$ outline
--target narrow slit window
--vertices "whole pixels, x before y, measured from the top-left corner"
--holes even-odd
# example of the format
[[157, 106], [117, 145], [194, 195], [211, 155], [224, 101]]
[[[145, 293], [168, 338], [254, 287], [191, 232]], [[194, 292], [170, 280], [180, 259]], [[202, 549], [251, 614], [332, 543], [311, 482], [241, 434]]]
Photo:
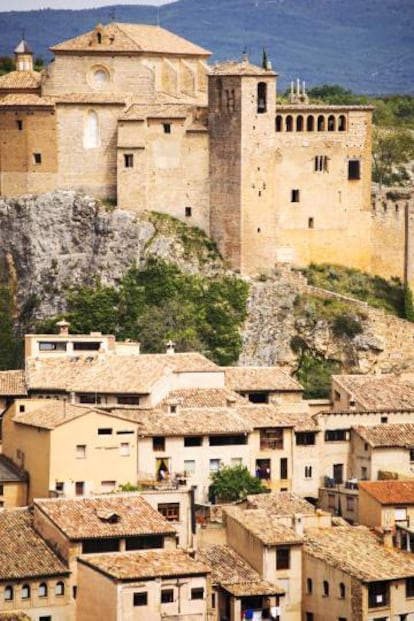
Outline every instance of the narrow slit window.
[[359, 180], [360, 178], [360, 160], [355, 159], [353, 160], [349, 160], [348, 163], [348, 179], [351, 180]]
[[170, 134], [171, 132], [171, 124], [169, 123], [163, 123], [163, 130], [165, 134]]
[[291, 192], [291, 202], [296, 203], [300, 202], [300, 193], [299, 189], [292, 189]]
[[42, 154], [40, 153], [33, 153], [33, 160], [34, 164], [39, 165], [42, 163]]
[[127, 168], [133, 168], [134, 166], [134, 155], [132, 154], [124, 154], [124, 167]]

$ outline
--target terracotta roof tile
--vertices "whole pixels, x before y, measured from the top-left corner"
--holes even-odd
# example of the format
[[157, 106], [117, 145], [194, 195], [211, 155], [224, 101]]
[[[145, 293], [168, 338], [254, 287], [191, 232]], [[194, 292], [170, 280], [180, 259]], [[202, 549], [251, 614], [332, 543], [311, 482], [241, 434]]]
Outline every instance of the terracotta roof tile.
[[11, 460], [4, 455], [0, 455], [0, 482], [23, 482], [27, 481], [28, 477], [26, 472], [17, 467]]
[[414, 408], [414, 380], [407, 377], [383, 374], [385, 375], [335, 375], [332, 379], [340, 386], [353, 396], [356, 402], [365, 409], [405, 409]]
[[353, 426], [352, 429], [366, 442], [373, 447], [414, 447], [414, 423], [384, 423], [379, 425], [367, 426]]
[[387, 480], [385, 481], [361, 481], [358, 483], [358, 487], [366, 492], [381, 504], [385, 505], [408, 504], [414, 504], [414, 480]]
[[289, 492], [278, 492], [273, 493], [266, 493], [248, 496], [247, 498], [248, 508], [264, 509], [268, 514], [280, 516], [292, 516], [298, 513], [305, 514], [315, 514], [315, 507], [311, 504], [296, 494]]
[[201, 548], [198, 553], [198, 558], [203, 561], [211, 567], [212, 578], [212, 582], [224, 588], [233, 595], [237, 597], [260, 595], [284, 594], [284, 590], [279, 585], [263, 580], [258, 572], [241, 557], [228, 545], [215, 545], [211, 544]]
[[22, 396], [27, 394], [25, 384], [24, 371], [20, 370], [9, 370], [7, 371], [0, 371], [0, 395], [11, 396]]
[[[58, 399], [29, 399], [24, 401], [18, 402], [25, 408], [25, 412], [17, 412], [12, 419], [15, 423], [47, 429], [51, 430], [62, 424], [69, 422], [92, 411], [96, 411], [91, 406], [77, 405], [70, 404]], [[99, 413], [104, 414], [100, 410]]]
[[255, 65], [243, 60], [244, 61], [226, 61], [217, 63], [210, 68], [210, 73], [216, 75], [249, 75], [256, 76], [260, 75], [267, 76], [272, 76], [276, 75], [274, 71]]
[[85, 51], [92, 54], [96, 52], [100, 53], [105, 52], [112, 53], [116, 52], [170, 54], [182, 56], [186, 55], [208, 57], [211, 53], [181, 37], [158, 26], [138, 24], [112, 23], [101, 28], [101, 43], [97, 42], [96, 31], [91, 31], [74, 38], [58, 44], [50, 48], [53, 52]]
[[244, 509], [234, 506], [227, 506], [223, 508], [223, 513], [228, 515], [242, 525], [265, 545], [294, 544], [299, 544], [303, 542], [303, 537], [297, 534], [293, 529], [278, 522], [270, 520], [267, 510], [259, 509]]
[[0, 580], [9, 580], [33, 577], [64, 575], [69, 573], [67, 568], [52, 551], [41, 537], [37, 534], [32, 525], [32, 515], [27, 508], [6, 510], [0, 511]]
[[166, 405], [174, 402], [178, 402], [181, 408], [214, 407], [226, 407], [230, 400], [233, 404], [244, 405], [248, 404], [245, 398], [241, 397], [238, 393], [225, 388], [194, 388], [192, 389], [171, 390], [166, 398], [162, 400], [161, 405]]
[[[43, 500], [39, 499], [34, 500], [35, 510], [39, 508], [69, 539], [80, 540], [93, 537], [93, 538], [140, 535], [165, 535], [175, 533], [175, 529], [154, 509], [139, 494], [114, 494], [109, 496], [84, 497], [77, 499], [64, 498]], [[104, 518], [108, 515], [115, 515], [116, 519], [112, 521]]]
[[13, 71], [0, 76], [0, 90], [19, 89], [36, 89], [40, 88], [42, 73], [35, 71]]
[[141, 580], [151, 578], [190, 575], [204, 575], [210, 573], [210, 569], [208, 565], [192, 558], [185, 551], [177, 549], [155, 549], [157, 550], [134, 551], [122, 553], [112, 553], [81, 556], [78, 560], [84, 564], [97, 569], [111, 577], [121, 581], [134, 579]]
[[17, 93], [15, 94], [8, 94], [0, 98], [0, 106], [6, 107], [19, 106], [54, 107], [54, 99], [47, 97], [41, 97], [35, 94]]
[[133, 103], [121, 117], [120, 120], [129, 120], [133, 119], [138, 120], [143, 120], [148, 118], [183, 119], [187, 118], [191, 114], [191, 110], [190, 106], [182, 103], [154, 103], [153, 105]]
[[276, 367], [224, 367], [226, 385], [231, 389], [239, 392], [250, 391], [289, 391], [302, 392], [303, 388], [297, 381], [280, 368]]
[[321, 529], [309, 529], [305, 536], [304, 551], [314, 557], [323, 560], [328, 564], [364, 582], [384, 580], [414, 576], [414, 559], [413, 555], [395, 548], [384, 547], [372, 533], [365, 527], [337, 527]]

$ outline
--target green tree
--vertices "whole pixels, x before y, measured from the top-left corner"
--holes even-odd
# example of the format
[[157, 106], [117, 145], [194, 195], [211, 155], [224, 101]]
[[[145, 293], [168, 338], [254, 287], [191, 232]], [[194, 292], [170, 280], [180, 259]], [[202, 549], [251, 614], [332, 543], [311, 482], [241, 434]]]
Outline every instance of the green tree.
[[209, 496], [217, 501], [224, 502], [231, 502], [245, 498], [248, 495], [266, 492], [267, 490], [258, 479], [250, 474], [246, 466], [238, 465], [236, 466], [226, 466], [222, 467], [211, 475], [212, 482], [209, 489]]
[[409, 321], [414, 322], [414, 303], [413, 294], [411, 288], [407, 285], [405, 289], [404, 296], [404, 302], [405, 318]]
[[15, 369], [21, 367], [22, 353], [22, 342], [17, 336], [15, 332], [13, 316], [13, 303], [11, 291], [8, 286], [0, 286], [0, 370]]
[[[401, 128], [395, 129], [375, 128], [373, 134], [373, 180], [377, 182], [381, 185], [390, 185], [401, 182], [404, 175], [404, 167], [401, 166], [411, 160], [414, 156], [414, 138], [413, 134], [410, 130]], [[398, 173], [398, 166], [400, 165], [400, 169]]]

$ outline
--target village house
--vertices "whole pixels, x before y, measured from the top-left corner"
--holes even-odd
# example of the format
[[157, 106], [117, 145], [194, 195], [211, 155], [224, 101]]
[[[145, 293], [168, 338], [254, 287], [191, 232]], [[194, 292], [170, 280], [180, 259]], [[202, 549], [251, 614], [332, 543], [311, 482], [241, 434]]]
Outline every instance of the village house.
[[414, 613], [414, 557], [406, 552], [393, 548], [391, 542], [386, 546], [366, 527], [337, 526], [330, 528], [311, 529], [306, 532], [303, 548], [303, 576], [302, 581], [303, 599], [302, 603], [303, 617], [304, 621], [371, 621], [388, 620], [409, 621]]
[[150, 621], [158, 621], [164, 618], [173, 619], [177, 621], [208, 621], [210, 608], [210, 593], [209, 584], [210, 566], [193, 558], [182, 550], [165, 550], [161, 549], [131, 552], [79, 556], [78, 563], [77, 621], [94, 621], [99, 618], [109, 621], [129, 621], [143, 619]]
[[382, 480], [380, 481], [361, 481], [358, 486], [359, 494], [359, 522], [364, 525], [375, 528], [376, 527], [391, 529], [394, 535], [397, 529], [409, 529], [413, 523], [414, 515], [414, 480], [409, 481], [395, 480]]
[[267, 270], [280, 262], [298, 265], [327, 261], [412, 280], [412, 255], [389, 248], [390, 225], [398, 247], [409, 249], [413, 231], [403, 226], [404, 210], [397, 216], [399, 225], [377, 218], [371, 207], [371, 106], [317, 105], [310, 103], [303, 84], [298, 80], [286, 103], [277, 102], [277, 74], [266, 61], [263, 66], [252, 65], [247, 58], [208, 66], [210, 52], [158, 26], [111, 23], [52, 46], [53, 60], [41, 74], [33, 70], [33, 54], [25, 40], [15, 48], [16, 70], [0, 78], [0, 128], [3, 137], [0, 154], [0, 196], [70, 189], [117, 201], [118, 208], [163, 212], [204, 230], [217, 244], [220, 252], [232, 268], [246, 274]]
[[414, 374], [405, 373], [397, 375], [392, 374], [362, 375], [332, 375], [331, 399], [333, 411], [392, 410], [401, 410], [414, 409]]
[[17, 467], [13, 462], [4, 455], [0, 453], [0, 508], [10, 508], [23, 506], [27, 505], [28, 493], [28, 480], [27, 473], [23, 470]]
[[32, 523], [33, 519], [29, 508], [20, 508], [0, 511], [0, 611], [7, 613], [25, 613], [31, 619], [42, 621], [72, 621], [69, 602], [71, 597], [70, 582], [70, 573], [68, 567], [53, 551], [39, 533], [34, 529]]
[[238, 367], [223, 367], [225, 375], [225, 382], [227, 387], [243, 396], [253, 403], [270, 403], [274, 406], [282, 405], [285, 411], [291, 403], [293, 408], [299, 407], [303, 398], [303, 387], [292, 377], [279, 367], [261, 367], [242, 366]]

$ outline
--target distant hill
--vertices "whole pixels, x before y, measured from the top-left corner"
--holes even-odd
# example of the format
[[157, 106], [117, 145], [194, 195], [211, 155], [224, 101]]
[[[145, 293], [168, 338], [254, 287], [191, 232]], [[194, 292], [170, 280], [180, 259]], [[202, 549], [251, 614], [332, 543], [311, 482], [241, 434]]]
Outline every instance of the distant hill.
[[[282, 90], [298, 76], [310, 86], [326, 83], [338, 83], [360, 94], [414, 93], [414, 0], [179, 0], [160, 9], [160, 22], [162, 26], [177, 33], [214, 52], [212, 61], [240, 57], [245, 47], [252, 62], [260, 62], [263, 46], [280, 76], [279, 84]], [[115, 10], [115, 21], [157, 24], [157, 9], [149, 6], [116, 5], [92, 10], [52, 10], [0, 12], [0, 55], [9, 55], [20, 39], [23, 28], [35, 54], [50, 60], [49, 46], [91, 29], [99, 22], [108, 23], [111, 19], [111, 9]]]

